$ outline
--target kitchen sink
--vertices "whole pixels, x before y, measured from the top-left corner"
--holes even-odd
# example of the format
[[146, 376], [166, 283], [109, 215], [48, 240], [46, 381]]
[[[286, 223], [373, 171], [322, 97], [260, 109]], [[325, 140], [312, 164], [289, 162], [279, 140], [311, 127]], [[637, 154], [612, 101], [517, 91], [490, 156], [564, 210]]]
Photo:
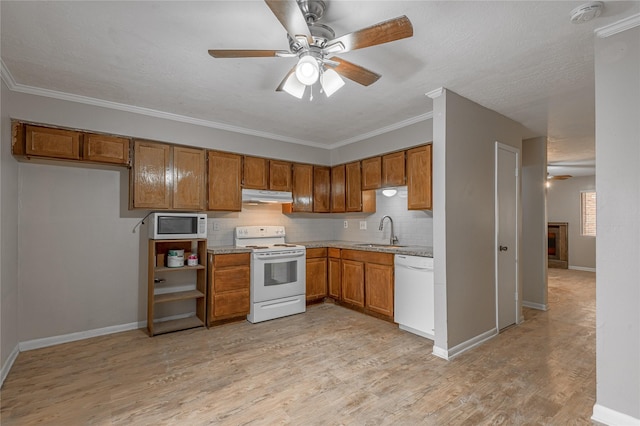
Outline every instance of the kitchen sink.
[[399, 245], [384, 244], [368, 243], [359, 243], [353, 245], [360, 247], [381, 248], [400, 248], [405, 247], [407, 246]]

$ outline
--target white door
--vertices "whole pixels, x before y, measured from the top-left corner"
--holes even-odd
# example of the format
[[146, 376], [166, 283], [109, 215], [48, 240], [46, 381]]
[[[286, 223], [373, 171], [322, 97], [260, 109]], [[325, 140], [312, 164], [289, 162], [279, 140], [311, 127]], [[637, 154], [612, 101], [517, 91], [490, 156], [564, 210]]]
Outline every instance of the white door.
[[496, 142], [495, 161], [496, 166], [495, 173], [495, 225], [496, 235], [495, 242], [496, 256], [495, 260], [496, 276], [496, 318], [498, 330], [517, 323], [518, 317], [518, 238], [518, 219], [517, 214], [519, 179], [518, 173], [519, 153], [517, 149]]

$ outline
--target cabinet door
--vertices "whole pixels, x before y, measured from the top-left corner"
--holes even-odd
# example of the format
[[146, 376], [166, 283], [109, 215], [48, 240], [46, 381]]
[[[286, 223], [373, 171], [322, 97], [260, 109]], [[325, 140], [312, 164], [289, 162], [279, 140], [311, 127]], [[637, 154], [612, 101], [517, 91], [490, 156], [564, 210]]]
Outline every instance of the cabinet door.
[[81, 133], [74, 131], [41, 127], [26, 125], [26, 154], [30, 155], [54, 158], [80, 160], [80, 145]]
[[392, 318], [394, 303], [393, 297], [394, 287], [394, 279], [393, 266], [366, 263], [365, 270], [365, 274], [366, 280], [365, 285], [366, 307], [370, 310]]
[[307, 301], [320, 299], [326, 297], [327, 293], [327, 260], [325, 256], [324, 258], [312, 258], [306, 260], [306, 299]]
[[358, 212], [362, 210], [362, 202], [361, 179], [360, 162], [345, 164], [346, 200], [346, 212]]
[[377, 189], [381, 187], [382, 181], [382, 165], [381, 157], [377, 156], [378, 157], [369, 158], [361, 161], [362, 171], [362, 190], [368, 190]]
[[328, 295], [334, 299], [341, 300], [342, 293], [341, 278], [341, 262], [340, 258], [329, 257], [328, 262]]
[[251, 189], [268, 189], [268, 160], [263, 158], [244, 156], [243, 161], [243, 187]]
[[275, 160], [269, 160], [269, 189], [276, 191], [292, 191], [292, 166], [290, 162], [279, 161]]
[[411, 149], [407, 151], [407, 174], [408, 206], [408, 210], [418, 210], [423, 209], [428, 210], [432, 210], [432, 145], [427, 145]]
[[331, 168], [331, 212], [345, 212], [346, 207], [345, 202], [345, 165], [339, 165]]
[[401, 186], [405, 185], [405, 152], [403, 151], [384, 155], [382, 158], [382, 187], [397, 186]]
[[292, 193], [293, 197], [292, 212], [313, 212], [313, 166], [306, 164], [293, 164], [293, 189]]
[[177, 146], [173, 146], [173, 208], [185, 210], [204, 210], [206, 193], [205, 191], [206, 163], [205, 150]]
[[214, 268], [213, 292], [216, 294], [229, 291], [245, 290], [249, 290], [250, 282], [250, 267], [246, 265], [244, 266], [237, 266], [222, 268]]
[[365, 303], [364, 296], [364, 283], [365, 271], [363, 262], [351, 260], [342, 259], [342, 299], [343, 301], [357, 306], [364, 307]]
[[84, 138], [83, 155], [84, 160], [106, 163], [121, 164], [129, 164], [129, 159], [130, 142], [129, 139], [118, 137], [94, 134], [85, 134]]
[[242, 160], [242, 156], [223, 152], [208, 151], [208, 210], [217, 211], [241, 211], [242, 203], [241, 198]]
[[331, 191], [330, 178], [331, 170], [329, 167], [315, 166], [313, 168], [313, 212], [330, 212], [330, 189]]
[[131, 180], [132, 188], [132, 208], [160, 209], [170, 209], [172, 205], [171, 180], [171, 146], [167, 144], [136, 140], [134, 143], [134, 163], [131, 173], [133, 177]]

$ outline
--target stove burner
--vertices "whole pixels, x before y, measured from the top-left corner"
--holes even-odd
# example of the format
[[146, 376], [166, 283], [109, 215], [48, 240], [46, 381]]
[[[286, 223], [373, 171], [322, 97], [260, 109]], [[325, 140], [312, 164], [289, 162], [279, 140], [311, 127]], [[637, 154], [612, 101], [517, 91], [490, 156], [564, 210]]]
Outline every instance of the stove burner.
[[267, 246], [251, 245], [247, 245], [249, 246], [245, 246], [246, 248], [259, 249], [266, 249], [269, 247]]
[[280, 247], [296, 247], [296, 245], [295, 244], [291, 244], [282, 243], [278, 244], [275, 244], [272, 246], [277, 247], [275, 246]]

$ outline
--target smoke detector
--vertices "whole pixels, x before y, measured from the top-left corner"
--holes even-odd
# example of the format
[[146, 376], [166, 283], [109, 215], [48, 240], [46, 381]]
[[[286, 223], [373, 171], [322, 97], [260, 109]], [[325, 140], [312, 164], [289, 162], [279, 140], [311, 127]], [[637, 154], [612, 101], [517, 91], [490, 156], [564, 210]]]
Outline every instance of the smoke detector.
[[583, 23], [591, 20], [597, 18], [601, 14], [604, 4], [599, 1], [595, 1], [584, 4], [573, 9], [570, 14], [570, 18], [572, 23], [577, 24]]

